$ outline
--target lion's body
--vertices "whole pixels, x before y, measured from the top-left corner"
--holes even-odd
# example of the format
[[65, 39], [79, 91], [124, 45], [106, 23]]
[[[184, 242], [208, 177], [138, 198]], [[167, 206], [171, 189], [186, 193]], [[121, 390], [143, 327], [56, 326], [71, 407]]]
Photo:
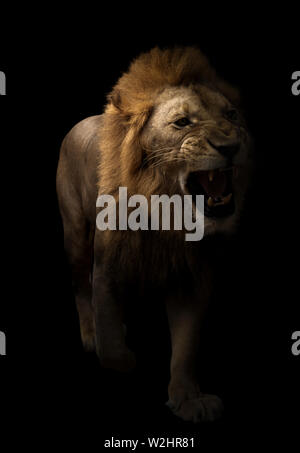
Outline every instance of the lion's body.
[[[143, 194], [148, 200], [152, 194], [183, 195], [189, 192], [196, 177], [196, 190], [203, 189], [206, 199], [205, 227], [208, 234], [233, 232], [238, 221], [248, 180], [246, 167], [248, 147], [248, 136], [242, 119], [227, 119], [226, 115], [237, 98], [237, 92], [218, 77], [198, 49], [178, 49], [164, 51], [157, 49], [143, 55], [132, 64], [128, 73], [123, 75], [109, 97], [109, 102], [103, 115], [88, 118], [74, 127], [66, 137], [62, 145], [57, 177], [58, 199], [64, 226], [65, 246], [72, 269], [74, 291], [79, 315], [82, 340], [86, 348], [95, 349], [103, 365], [121, 370], [131, 368], [135, 363], [134, 354], [127, 348], [123, 325], [123, 301], [130, 299], [132, 290], [141, 294], [151, 288], [164, 295], [172, 339], [171, 381], [169, 386], [170, 406], [176, 414], [187, 420], [214, 419], [220, 414], [222, 404], [217, 397], [202, 394], [198, 387], [195, 369], [198, 345], [199, 329], [210, 295], [212, 279], [210, 252], [205, 240], [197, 243], [184, 241], [184, 231], [101, 231], [95, 228], [97, 195], [112, 194], [118, 203], [118, 188], [127, 187], [128, 195]], [[239, 177], [230, 181], [233, 177], [224, 175], [223, 169], [229, 165], [239, 166]], [[228, 186], [233, 192], [228, 196]], [[230, 200], [235, 196], [235, 206]]]

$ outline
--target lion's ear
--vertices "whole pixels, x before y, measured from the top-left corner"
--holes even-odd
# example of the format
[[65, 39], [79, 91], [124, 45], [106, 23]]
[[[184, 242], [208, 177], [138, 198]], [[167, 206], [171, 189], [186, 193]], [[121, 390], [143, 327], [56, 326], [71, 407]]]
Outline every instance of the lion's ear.
[[114, 89], [108, 96], [107, 98], [109, 103], [110, 103], [117, 109], [121, 111], [121, 107], [122, 103], [120, 91], [118, 89]]

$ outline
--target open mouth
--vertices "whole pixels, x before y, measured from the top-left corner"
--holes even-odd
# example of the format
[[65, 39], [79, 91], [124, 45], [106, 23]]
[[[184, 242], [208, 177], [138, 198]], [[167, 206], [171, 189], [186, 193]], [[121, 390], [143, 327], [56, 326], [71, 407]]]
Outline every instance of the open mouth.
[[225, 217], [233, 214], [235, 209], [234, 196], [232, 186], [232, 179], [236, 170], [233, 166], [229, 168], [223, 168], [207, 171], [201, 171], [191, 172], [188, 177], [186, 183], [186, 187], [190, 194], [194, 195], [204, 195], [204, 215], [207, 217], [217, 217], [215, 218]]

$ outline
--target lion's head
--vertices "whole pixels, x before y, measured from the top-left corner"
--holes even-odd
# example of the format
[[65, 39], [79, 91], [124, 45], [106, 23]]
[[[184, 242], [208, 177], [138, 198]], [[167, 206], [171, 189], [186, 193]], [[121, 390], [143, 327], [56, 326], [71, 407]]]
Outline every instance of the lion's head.
[[156, 48], [147, 53], [143, 54], [132, 63], [128, 72], [121, 77], [109, 97], [104, 116], [104, 125], [101, 134], [101, 147], [102, 155], [99, 170], [100, 192], [116, 194], [119, 186], [127, 186], [130, 194], [137, 193], [149, 196], [153, 194], [203, 194], [205, 202], [205, 234], [232, 231], [240, 215], [246, 190], [248, 185], [250, 140], [245, 123], [239, 107], [239, 94], [237, 90], [218, 77], [203, 54], [196, 48], [189, 47], [163, 50]]

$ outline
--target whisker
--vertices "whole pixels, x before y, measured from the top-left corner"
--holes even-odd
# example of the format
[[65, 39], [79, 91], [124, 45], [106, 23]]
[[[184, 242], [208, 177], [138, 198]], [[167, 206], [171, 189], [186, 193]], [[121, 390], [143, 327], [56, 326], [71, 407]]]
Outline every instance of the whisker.
[[164, 163], [182, 162], [186, 161], [187, 160], [183, 157], [174, 157], [176, 158], [168, 159], [161, 159], [150, 166], [150, 168], [155, 168], [159, 166]]
[[[167, 156], [166, 152], [153, 152], [153, 155], [147, 156], [144, 161], [144, 165], [149, 163], [155, 159], [160, 159], [158, 158], [166, 157], [167, 159], [168, 155]], [[168, 148], [168, 150], [179, 151], [179, 148], [177, 149], [173, 147], [172, 148]]]
[[147, 148], [144, 146], [143, 145], [142, 149], [148, 152], [153, 152], [165, 150], [169, 150], [174, 149], [174, 146], [163, 147], [157, 148]]

